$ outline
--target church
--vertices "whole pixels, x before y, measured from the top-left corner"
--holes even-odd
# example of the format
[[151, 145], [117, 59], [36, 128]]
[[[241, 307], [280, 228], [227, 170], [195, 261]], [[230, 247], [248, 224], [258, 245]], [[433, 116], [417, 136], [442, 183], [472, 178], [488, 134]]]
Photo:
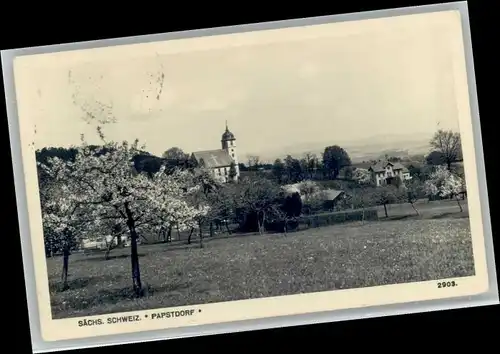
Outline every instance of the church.
[[[226, 121], [226, 128], [221, 139], [222, 149], [193, 152], [190, 158], [193, 160], [199, 165], [211, 170], [215, 176], [224, 182], [228, 182], [232, 178], [233, 181], [237, 181], [240, 176], [237, 153], [236, 148], [235, 137], [233, 133], [229, 131], [228, 126]], [[231, 172], [231, 165], [233, 165], [233, 172]]]

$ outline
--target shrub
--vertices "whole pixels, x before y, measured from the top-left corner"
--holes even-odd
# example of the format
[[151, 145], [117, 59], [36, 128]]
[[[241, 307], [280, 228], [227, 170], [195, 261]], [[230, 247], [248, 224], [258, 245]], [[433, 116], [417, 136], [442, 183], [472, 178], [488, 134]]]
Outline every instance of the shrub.
[[[280, 233], [284, 231], [285, 225], [285, 221], [283, 220], [277, 220], [279, 221], [267, 222], [265, 224], [266, 230], [272, 232], [276, 232]], [[287, 232], [291, 232], [296, 231], [299, 229], [300, 223], [299, 219], [290, 219], [292, 220], [287, 220], [286, 223]]]
[[[303, 229], [302, 224], [306, 228], [314, 228], [327, 226], [347, 222], [360, 221], [364, 220], [369, 221], [378, 220], [378, 213], [376, 209], [365, 209], [364, 214], [362, 210], [355, 210], [309, 215], [304, 215], [294, 220], [290, 220], [287, 225], [289, 231], [291, 231]], [[266, 229], [270, 231], [279, 232], [283, 230], [283, 222], [271, 222], [266, 225]]]
[[306, 215], [312, 214], [316, 214], [327, 210], [325, 208], [325, 203], [324, 199], [319, 197], [320, 196], [315, 196], [308, 198], [308, 200], [304, 203], [302, 211]]
[[294, 193], [291, 195], [289, 195], [285, 197], [282, 203], [281, 208], [286, 215], [291, 218], [292, 217], [297, 217], [301, 214], [303, 206], [303, 203], [301, 197], [299, 193]]

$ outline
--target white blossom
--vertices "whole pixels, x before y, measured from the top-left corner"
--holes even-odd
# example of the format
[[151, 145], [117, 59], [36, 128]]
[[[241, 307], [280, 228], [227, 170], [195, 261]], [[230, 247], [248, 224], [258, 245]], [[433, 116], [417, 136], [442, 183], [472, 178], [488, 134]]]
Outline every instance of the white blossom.
[[190, 204], [187, 197], [199, 188], [192, 183], [192, 177], [188, 171], [177, 171], [167, 176], [163, 167], [151, 177], [143, 173], [137, 173], [133, 166], [133, 158], [140, 153], [137, 141], [132, 144], [125, 142], [121, 143], [107, 142], [100, 148], [92, 149], [84, 142], [77, 150], [75, 161], [64, 161], [58, 158], [50, 158], [46, 165], [40, 165], [61, 187], [59, 191], [64, 197], [51, 200], [50, 205], [57, 205], [59, 213], [44, 212], [44, 224], [59, 230], [64, 227], [71, 227], [71, 220], [60, 216], [72, 209], [77, 210], [70, 218], [79, 218], [81, 228], [88, 233], [98, 230], [106, 220], [115, 219], [130, 227], [129, 223], [132, 219], [136, 227], [149, 224], [154, 227], [166, 226], [176, 224], [180, 227], [186, 228], [194, 225], [194, 219], [201, 215], [206, 215], [209, 209], [196, 207]]
[[462, 178], [459, 176], [450, 172], [445, 166], [436, 166], [436, 169], [430, 174], [429, 178], [424, 185], [424, 189], [427, 195], [438, 196], [444, 198], [452, 196], [455, 196], [463, 191], [464, 182]]
[[365, 185], [371, 183], [372, 181], [372, 179], [371, 172], [365, 169], [359, 169], [359, 168], [355, 170], [353, 174], [353, 178], [357, 183], [361, 185]]

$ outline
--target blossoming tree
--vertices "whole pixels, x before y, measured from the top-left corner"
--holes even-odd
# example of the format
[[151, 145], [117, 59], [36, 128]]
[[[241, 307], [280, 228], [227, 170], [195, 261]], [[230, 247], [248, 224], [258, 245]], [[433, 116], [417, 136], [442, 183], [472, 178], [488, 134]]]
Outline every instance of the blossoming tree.
[[437, 196], [441, 198], [451, 198], [455, 197], [461, 213], [463, 210], [463, 208], [458, 197], [459, 195], [464, 189], [465, 184], [463, 179], [459, 176], [451, 172], [444, 166], [436, 166], [435, 170], [430, 174], [429, 179], [425, 182], [424, 187], [425, 193], [429, 196]]
[[49, 247], [51, 252], [55, 249], [62, 251], [63, 259], [63, 266], [61, 278], [62, 286], [63, 291], [68, 289], [68, 278], [69, 258], [72, 250], [78, 247], [79, 240], [82, 235], [81, 233], [85, 228], [85, 219], [79, 214], [79, 210], [72, 200], [64, 197], [68, 190], [67, 185], [62, 184], [56, 187], [52, 186], [44, 190], [41, 196], [42, 202], [42, 216], [45, 240]]
[[222, 188], [222, 180], [218, 179], [212, 172], [202, 166], [194, 169], [190, 179], [188, 192], [191, 191], [195, 192], [190, 194], [189, 203], [194, 206], [198, 212], [194, 218], [195, 224], [192, 225], [187, 243], [190, 244], [193, 232], [197, 227], [200, 245], [200, 248], [203, 248], [203, 226], [208, 223], [210, 228], [210, 235], [213, 236], [213, 224], [216, 219], [218, 219], [220, 206], [217, 202], [217, 197]]
[[[139, 147], [137, 139], [133, 144], [108, 142], [104, 138], [102, 131], [98, 130], [103, 143], [102, 147], [92, 148], [82, 139], [82, 146], [79, 147], [74, 161], [63, 161], [59, 159], [50, 159], [44, 167], [54, 177], [68, 186], [68, 190], [65, 194], [65, 199], [68, 204], [77, 206], [91, 223], [91, 230], [102, 224], [104, 220], [113, 219], [123, 223], [127, 227], [130, 238], [132, 279], [134, 292], [139, 296], [145, 293], [141, 279], [138, 255], [138, 227], [146, 225], [158, 225], [158, 219], [168, 215], [177, 222], [188, 223], [206, 210], [192, 207], [183, 196], [190, 192], [183, 184], [185, 176], [180, 173], [169, 175], [165, 174], [163, 168], [151, 177], [143, 173], [138, 173], [133, 167], [133, 158], [145, 147]], [[171, 219], [166, 218], [166, 223]]]
[[154, 175], [150, 181], [152, 193], [147, 196], [148, 202], [154, 211], [157, 218], [151, 223], [157, 231], [162, 231], [171, 230], [174, 225], [180, 232], [189, 229], [194, 230], [198, 225], [198, 219], [204, 217], [209, 213], [210, 209], [208, 205], [197, 205], [192, 203], [193, 199], [192, 197], [201, 191], [202, 186], [193, 183], [193, 176], [191, 172], [186, 170], [176, 170], [172, 173], [165, 173], [165, 167], [161, 167], [159, 172]]
[[371, 172], [365, 169], [356, 169], [353, 174], [352, 178], [359, 184], [364, 186], [369, 185], [372, 183], [372, 177]]

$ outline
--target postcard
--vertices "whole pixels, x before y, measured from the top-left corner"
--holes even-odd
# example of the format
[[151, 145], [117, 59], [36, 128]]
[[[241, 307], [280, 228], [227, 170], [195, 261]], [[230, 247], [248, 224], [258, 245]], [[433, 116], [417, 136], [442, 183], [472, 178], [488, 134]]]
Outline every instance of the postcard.
[[179, 330], [275, 318], [323, 313], [368, 308], [496, 294], [486, 189], [472, 63], [469, 59], [467, 12], [460, 2], [447, 7], [406, 10], [339, 21], [332, 18], [303, 19], [300, 25], [256, 27], [208, 35], [185, 32], [161, 40], [125, 39], [75, 44], [68, 50], [54, 46], [23, 53], [5, 52], [3, 56], [7, 96], [23, 250], [32, 307], [32, 322], [44, 343], [74, 340], [94, 340], [154, 331]]

